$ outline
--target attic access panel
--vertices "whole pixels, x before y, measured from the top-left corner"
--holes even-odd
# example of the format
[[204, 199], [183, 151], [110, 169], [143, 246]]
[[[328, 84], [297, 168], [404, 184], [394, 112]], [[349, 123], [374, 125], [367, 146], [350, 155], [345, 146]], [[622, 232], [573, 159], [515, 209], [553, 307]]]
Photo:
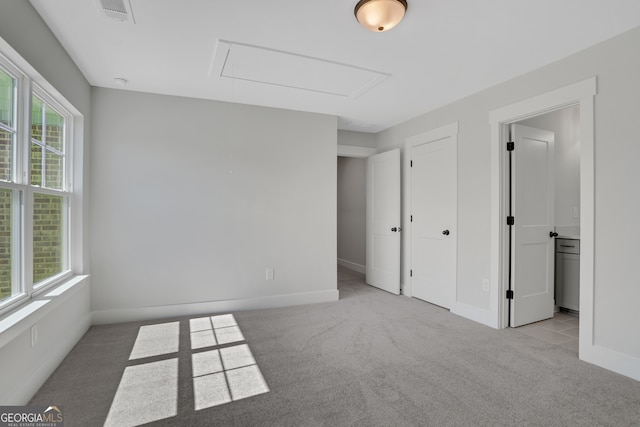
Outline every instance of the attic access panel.
[[353, 98], [361, 95], [377, 85], [391, 75], [350, 65], [283, 51], [223, 40], [218, 40], [214, 54], [210, 75], [225, 78], [235, 79], [321, 93], [338, 96]]

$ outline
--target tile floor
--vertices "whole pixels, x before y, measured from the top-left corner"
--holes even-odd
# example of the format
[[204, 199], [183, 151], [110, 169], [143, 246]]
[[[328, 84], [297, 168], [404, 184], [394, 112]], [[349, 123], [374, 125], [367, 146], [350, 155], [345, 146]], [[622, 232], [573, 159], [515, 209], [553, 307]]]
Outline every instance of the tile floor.
[[555, 344], [572, 351], [578, 354], [579, 321], [579, 317], [575, 314], [564, 312], [557, 312], [553, 318], [516, 328], [516, 330], [551, 344]]

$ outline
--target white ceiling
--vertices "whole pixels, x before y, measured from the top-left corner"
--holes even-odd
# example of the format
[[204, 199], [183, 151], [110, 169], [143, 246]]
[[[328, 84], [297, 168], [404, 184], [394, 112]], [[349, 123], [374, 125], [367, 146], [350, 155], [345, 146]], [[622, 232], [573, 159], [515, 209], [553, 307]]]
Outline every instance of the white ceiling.
[[[410, 0], [406, 17], [396, 28], [384, 33], [372, 33], [360, 26], [352, 15], [356, 0], [130, 0], [136, 23], [119, 23], [100, 14], [97, 0], [30, 0], [92, 85], [138, 91], [226, 101], [338, 115], [340, 129], [376, 132], [572, 54], [640, 25], [640, 0]], [[215, 56], [219, 41], [250, 50], [277, 54], [284, 62], [260, 63], [260, 54], [254, 57], [258, 65], [234, 59], [233, 67], [217, 67]], [[355, 71], [364, 71], [364, 80], [373, 76], [379, 80], [365, 86], [365, 90], [349, 92]], [[252, 78], [229, 78], [236, 68]], [[113, 80], [118, 77], [129, 80], [126, 86], [119, 85]], [[322, 66], [314, 71], [308, 67], [315, 59]], [[242, 58], [243, 50], [236, 50], [233, 58]], [[256, 70], [265, 72], [254, 79]], [[334, 64], [327, 72], [321, 67]], [[221, 78], [218, 68], [226, 70]], [[336, 86], [343, 92], [332, 93]]]

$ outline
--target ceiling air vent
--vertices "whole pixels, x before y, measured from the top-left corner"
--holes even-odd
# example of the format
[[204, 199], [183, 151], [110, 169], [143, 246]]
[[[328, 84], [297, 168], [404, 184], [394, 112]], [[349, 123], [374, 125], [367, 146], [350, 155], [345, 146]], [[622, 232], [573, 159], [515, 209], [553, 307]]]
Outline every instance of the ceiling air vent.
[[104, 17], [120, 22], [124, 22], [135, 23], [130, 2], [129, 0], [97, 0], [98, 6]]

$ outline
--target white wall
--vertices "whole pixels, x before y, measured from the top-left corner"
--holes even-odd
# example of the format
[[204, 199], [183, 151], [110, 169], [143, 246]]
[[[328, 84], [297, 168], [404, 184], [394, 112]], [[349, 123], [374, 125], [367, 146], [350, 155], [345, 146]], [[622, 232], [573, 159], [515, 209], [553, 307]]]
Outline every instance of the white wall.
[[[48, 308], [24, 319], [19, 326], [7, 330], [1, 340], [4, 344], [0, 349], [0, 404], [26, 404], [89, 327], [91, 320], [88, 279], [83, 285], [67, 295], [53, 299]], [[1, 1], [0, 6], [0, 44], [4, 48], [9, 44], [12, 50], [31, 66], [36, 81], [50, 83], [52, 87], [47, 89], [59, 92], [84, 116], [84, 140], [88, 143], [90, 111], [90, 87], [79, 70], [28, 1]], [[80, 172], [75, 178], [75, 187], [81, 192], [75, 200], [84, 205], [89, 182]], [[88, 208], [84, 206], [82, 220], [76, 243], [88, 239]], [[79, 172], [88, 165], [89, 147], [85, 142], [84, 147], [77, 146]], [[79, 273], [87, 272], [88, 249], [85, 245], [83, 254], [72, 262]], [[38, 324], [39, 340], [35, 347], [31, 347], [30, 328], [34, 323]], [[17, 60], [10, 55], [11, 60]]]
[[339, 264], [363, 272], [366, 262], [366, 158], [337, 157], [338, 184], [337, 211], [337, 238], [338, 242], [337, 253]]
[[[10, 336], [10, 341], [0, 347], [0, 405], [25, 405], [40, 388], [90, 327], [92, 319], [90, 309], [90, 289], [87, 278], [83, 282], [60, 296], [51, 299], [47, 305], [19, 322], [12, 328], [2, 333]], [[35, 324], [37, 331], [37, 343], [32, 347], [31, 329]], [[1, 337], [3, 343], [8, 340]]]
[[490, 298], [500, 298], [482, 291], [482, 280], [490, 277], [491, 179], [489, 111], [596, 75], [598, 80], [598, 94], [595, 98], [595, 204], [595, 265], [594, 340], [596, 345], [628, 356], [633, 362], [636, 372], [640, 372], [640, 312], [637, 307], [640, 296], [637, 275], [637, 261], [640, 257], [640, 226], [637, 220], [640, 216], [640, 199], [636, 196], [640, 178], [640, 169], [636, 166], [640, 155], [639, 98], [640, 94], [640, 27], [579, 53], [406, 122], [377, 134], [378, 148], [382, 151], [403, 145], [406, 138], [453, 122], [459, 121], [458, 150], [458, 301], [483, 310], [489, 310]]
[[[580, 225], [579, 213], [580, 199], [580, 125], [579, 108], [574, 107], [556, 111], [519, 122], [524, 125], [554, 132], [555, 136], [555, 225], [562, 227], [575, 227]], [[578, 208], [578, 215], [574, 217], [574, 208]]]
[[342, 130], [338, 130], [337, 138], [337, 142], [339, 145], [352, 146], [365, 147], [376, 148], [376, 135], [371, 133], [359, 132]]
[[[93, 121], [92, 182], [92, 305], [95, 322], [107, 322], [199, 312], [333, 300], [337, 299], [336, 252], [336, 117], [324, 115], [185, 98], [94, 88], [92, 94]], [[274, 268], [274, 281], [265, 280], [266, 268]]]

